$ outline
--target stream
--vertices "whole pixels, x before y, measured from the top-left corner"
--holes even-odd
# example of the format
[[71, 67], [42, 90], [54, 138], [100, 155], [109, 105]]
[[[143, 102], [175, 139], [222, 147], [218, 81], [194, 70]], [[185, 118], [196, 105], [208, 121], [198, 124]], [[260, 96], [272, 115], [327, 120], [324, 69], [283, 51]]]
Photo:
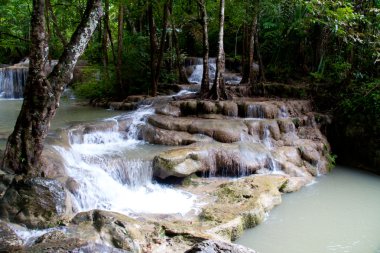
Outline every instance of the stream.
[[281, 253], [285, 252], [298, 253], [326, 253], [330, 252], [341, 253], [380, 253], [380, 177], [369, 173], [337, 165], [329, 175], [319, 177], [316, 183], [304, 188], [298, 192], [283, 195], [283, 203], [271, 211], [266, 221], [256, 227], [245, 232], [243, 236], [234, 242], [254, 249], [261, 253]]
[[[153, 108], [146, 106], [129, 113], [124, 113], [85, 106], [77, 100], [67, 98], [61, 100], [61, 106], [52, 122], [51, 133], [61, 128], [68, 128], [69, 143], [55, 143], [53, 147], [63, 160], [68, 176], [76, 180], [72, 192], [76, 212], [98, 209], [114, 211], [130, 215], [143, 213], [188, 215], [192, 212], [198, 212], [200, 205], [195, 196], [187, 192], [156, 183], [152, 178], [152, 160], [155, 155], [172, 147], [168, 146], [152, 145], [138, 139], [138, 128], [144, 123], [147, 116], [153, 114]], [[235, 242], [264, 253], [288, 252], [293, 253], [380, 253], [380, 177], [364, 172], [337, 165], [330, 174], [317, 178], [316, 182], [298, 192], [283, 195], [283, 203], [271, 211], [265, 222], [253, 229], [247, 231]], [[0, 99], [0, 149], [4, 149], [7, 137], [11, 133], [22, 103], [21, 99]], [[110, 121], [111, 128], [87, 132], [76, 129], [77, 124], [96, 121]], [[260, 108], [253, 107], [248, 110], [248, 117], [263, 118]], [[269, 150], [272, 146], [269, 128], [264, 128], [264, 144]], [[128, 131], [119, 131], [120, 117], [128, 123]], [[197, 83], [201, 74], [199, 64], [195, 68], [193, 83]], [[288, 117], [285, 110], [281, 110], [279, 117]], [[273, 163], [273, 172], [278, 172], [277, 165]], [[26, 238], [31, 237], [27, 233]]]

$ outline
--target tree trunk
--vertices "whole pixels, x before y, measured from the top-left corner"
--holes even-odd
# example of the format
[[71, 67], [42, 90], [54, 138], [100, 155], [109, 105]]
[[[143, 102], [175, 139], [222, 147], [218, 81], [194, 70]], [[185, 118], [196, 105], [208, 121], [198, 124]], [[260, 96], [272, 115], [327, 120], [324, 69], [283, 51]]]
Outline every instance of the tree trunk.
[[[255, 40], [257, 55], [259, 66], [259, 81], [262, 82], [266, 82], [265, 71], [265, 69], [261, 55], [260, 49], [259, 38], [259, 34], [258, 30], [256, 32]], [[258, 29], [257, 27], [256, 25], [256, 30], [257, 28]]]
[[157, 56], [157, 49], [158, 47], [156, 39], [156, 28], [153, 15], [153, 7], [151, 2], [150, 1], [148, 8], [149, 31], [150, 35], [150, 52], [151, 82], [151, 89], [150, 93], [152, 97], [157, 95], [157, 88], [158, 84], [156, 78]]
[[249, 43], [247, 41], [249, 34], [246, 23], [243, 26], [243, 32], [242, 59], [242, 69], [241, 73], [242, 75], [242, 79], [240, 83], [243, 84], [248, 83], [249, 79], [249, 60], [247, 60], [247, 52], [249, 52], [249, 50], [247, 48]]
[[121, 96], [124, 96], [126, 92], [123, 81], [122, 74], [122, 66], [123, 62], [122, 61], [123, 39], [124, 9], [124, 5], [121, 0], [119, 3], [118, 25], [118, 40], [117, 57], [116, 72], [118, 85], [120, 92]]
[[34, 176], [39, 174], [38, 170], [42, 164], [41, 157], [45, 139], [50, 126], [50, 122], [59, 106], [60, 97], [67, 83], [71, 80], [73, 71], [78, 59], [85, 49], [93, 33], [102, 14], [101, 0], [89, 0], [84, 14], [80, 23], [67, 46], [64, 49], [58, 63], [48, 77], [43, 69], [47, 59], [48, 45], [46, 39], [46, 27], [44, 15], [45, 0], [33, 0], [33, 9], [31, 25], [32, 42], [31, 47], [29, 74], [24, 93], [24, 101], [13, 132], [8, 139], [1, 167], [7, 171], [12, 171], [17, 174], [28, 174]]
[[255, 85], [256, 81], [256, 76], [254, 66], [254, 55], [255, 41], [255, 37], [257, 37], [256, 33], [257, 31], [257, 14], [255, 14], [252, 21], [250, 37], [249, 50], [249, 83], [251, 86]]
[[208, 20], [205, 0], [199, 0], [198, 3], [201, 15], [201, 22], [203, 30], [203, 38], [202, 36], [203, 42], [203, 72], [201, 85], [201, 89], [200, 93], [201, 97], [206, 96], [209, 91], [210, 82], [209, 79], [209, 51], [208, 30]]
[[225, 0], [220, 0], [220, 6], [219, 27], [218, 50], [217, 60], [216, 64], [217, 66], [216, 70], [215, 79], [212, 88], [209, 93], [207, 97], [214, 99], [214, 100], [227, 99], [227, 94], [225, 88], [224, 78], [223, 76], [225, 69], [225, 58], [223, 42], [224, 32], [224, 18]]
[[172, 1], [171, 0], [167, 0], [164, 5], [163, 16], [163, 21], [161, 37], [160, 44], [160, 48], [158, 53], [158, 57], [156, 66], [155, 77], [155, 82], [156, 86], [158, 84], [161, 71], [162, 62], [165, 49], [165, 44], [168, 24], [170, 11], [170, 7], [172, 3]]
[[108, 61], [109, 63], [108, 54], [108, 33], [109, 15], [109, 0], [105, 0], [105, 10], [103, 20], [103, 38], [102, 42], [103, 66], [105, 67], [106, 71], [107, 73], [108, 71]]
[[188, 83], [188, 82], [181, 64], [181, 57], [179, 45], [178, 36], [174, 23], [172, 24], [173, 34], [173, 42], [175, 47], [176, 55], [176, 65], [178, 73], [178, 79], [179, 83], [183, 84]]

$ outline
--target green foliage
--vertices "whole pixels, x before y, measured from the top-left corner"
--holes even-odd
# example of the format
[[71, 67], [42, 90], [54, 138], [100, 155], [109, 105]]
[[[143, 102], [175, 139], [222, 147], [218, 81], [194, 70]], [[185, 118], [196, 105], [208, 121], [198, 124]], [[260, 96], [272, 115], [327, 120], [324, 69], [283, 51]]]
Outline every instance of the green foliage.
[[367, 121], [369, 123], [380, 126], [380, 78], [372, 82], [366, 83], [352, 83], [346, 90], [341, 97], [337, 110], [349, 119], [355, 120], [359, 119], [363, 122]]
[[111, 75], [106, 73], [101, 67], [97, 66], [89, 66], [91, 67], [86, 67], [82, 69], [82, 77], [79, 81], [74, 84], [74, 91], [76, 95], [81, 98], [91, 99], [98, 98], [111, 97], [115, 96], [116, 92], [113, 83], [115, 82], [115, 78], [111, 71]]
[[336, 165], [336, 163], [337, 155], [330, 153], [329, 152], [326, 156], [328, 163], [328, 171], [332, 171], [332, 170]]

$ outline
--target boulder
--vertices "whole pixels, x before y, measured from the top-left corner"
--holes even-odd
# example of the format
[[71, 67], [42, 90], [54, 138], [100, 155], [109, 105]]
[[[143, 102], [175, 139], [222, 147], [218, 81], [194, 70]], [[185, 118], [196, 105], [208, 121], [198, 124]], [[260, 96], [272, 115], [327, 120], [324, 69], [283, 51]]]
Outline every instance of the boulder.
[[0, 217], [6, 220], [17, 223], [22, 223], [31, 228], [42, 228], [55, 226], [72, 214], [72, 208], [69, 196], [60, 182], [54, 179], [51, 179], [35, 177], [36, 178], [23, 178], [19, 180], [14, 180], [13, 182], [7, 190], [0, 202]]
[[22, 239], [18, 237], [16, 233], [3, 221], [0, 220], [0, 252], [14, 252], [23, 248], [23, 243]]
[[[79, 213], [72, 219], [71, 223], [80, 227], [90, 226], [94, 229], [91, 233], [96, 233], [102, 241], [102, 246], [107, 245], [115, 247], [113, 248], [108, 247], [113, 250], [115, 248], [123, 250], [114, 252], [142, 252], [140, 245], [146, 244], [146, 239], [150, 236], [142, 231], [141, 224], [136, 220], [121, 214], [99, 210], [92, 210], [87, 212]], [[114, 251], [104, 251], [107, 252], [112, 252]], [[83, 238], [88, 240], [90, 238]], [[99, 242], [99, 239], [95, 240]], [[104, 252], [103, 250], [98, 252]]]
[[257, 252], [253, 250], [240, 245], [214, 240], [206, 240], [195, 245], [190, 249], [185, 252], [188, 253], [221, 253], [219, 252], [228, 253], [253, 253]]
[[215, 142], [211, 143], [204, 143], [181, 148], [173, 149], [162, 153], [156, 156], [153, 161], [153, 167], [154, 175], [163, 179], [170, 176], [181, 177], [186, 177], [196, 172], [207, 173], [211, 175], [236, 176], [247, 175], [254, 173], [257, 170], [265, 167], [269, 169], [270, 165], [271, 154], [262, 144], [241, 142], [232, 144], [225, 144]]
[[203, 162], [206, 158], [208, 154], [206, 150], [200, 148], [194, 147], [192, 148], [183, 148], [171, 150], [166, 152], [162, 153], [154, 158], [153, 162], [154, 176], [164, 179], [170, 176], [181, 177], [185, 177], [199, 171], [205, 171], [207, 167], [205, 163]]
[[143, 140], [153, 144], [166, 145], [174, 146], [183, 145], [187, 145], [193, 143], [197, 141], [197, 138], [191, 134], [190, 134], [186, 132], [167, 130], [155, 127], [149, 124], [147, 124], [142, 128], [142, 132], [141, 130]]
[[195, 134], [205, 134], [211, 137], [215, 140], [224, 143], [229, 143], [236, 142], [241, 140], [241, 133], [247, 133], [248, 129], [246, 125], [240, 120], [228, 120], [206, 119], [200, 119], [198, 120], [194, 120], [192, 124], [189, 127], [188, 132]]
[[235, 102], [231, 101], [219, 101], [217, 105], [217, 106], [221, 108], [220, 112], [221, 111], [223, 115], [233, 117], [237, 117], [238, 115], [238, 106]]

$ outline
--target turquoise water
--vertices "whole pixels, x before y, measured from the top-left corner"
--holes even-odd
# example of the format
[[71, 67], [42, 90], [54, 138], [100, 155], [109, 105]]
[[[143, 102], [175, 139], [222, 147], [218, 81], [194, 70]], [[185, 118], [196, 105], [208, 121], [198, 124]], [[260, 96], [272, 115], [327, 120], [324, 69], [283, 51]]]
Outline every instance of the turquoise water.
[[[56, 115], [51, 123], [51, 130], [54, 130], [58, 128], [68, 126], [73, 123], [78, 122], [92, 121], [115, 116], [121, 114], [121, 112], [112, 111], [101, 108], [95, 108], [90, 106], [86, 106], [81, 102], [77, 100], [62, 99]], [[18, 115], [22, 104], [22, 100], [12, 100], [0, 99], [0, 149], [4, 148], [6, 140], [8, 136], [12, 131]]]
[[261, 253], [327, 253], [331, 252], [338, 253], [380, 253], [380, 180], [379, 176], [345, 167], [337, 166], [329, 175], [320, 177], [316, 183], [303, 189], [299, 192], [283, 195], [283, 203], [271, 211], [267, 220], [257, 227], [247, 231], [236, 243], [244, 245], [254, 249]]

